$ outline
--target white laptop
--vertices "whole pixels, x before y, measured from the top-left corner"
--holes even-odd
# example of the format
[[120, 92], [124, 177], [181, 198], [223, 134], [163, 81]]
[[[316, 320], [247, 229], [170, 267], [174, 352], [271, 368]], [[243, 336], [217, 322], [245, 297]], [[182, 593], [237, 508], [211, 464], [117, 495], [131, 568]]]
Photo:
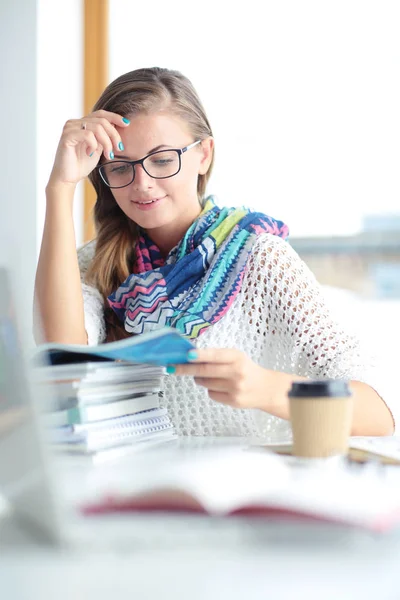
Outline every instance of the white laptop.
[[[30, 367], [26, 362], [20, 341], [21, 333], [18, 329], [15, 305], [13, 299], [10, 272], [0, 266], [0, 508], [2, 503], [10, 508], [9, 514], [0, 513], [0, 548], [16, 542], [74, 546], [95, 544], [97, 549], [102, 542], [107, 549], [120, 546], [121, 540], [126, 551], [130, 539], [135, 546], [140, 532], [136, 525], [139, 520], [131, 515], [119, 515], [97, 518], [85, 518], [78, 509], [79, 505], [95, 491], [99, 493], [106, 493], [110, 469], [117, 471], [115, 461], [104, 475], [99, 468], [94, 468], [89, 459], [64, 459], [66, 463], [55, 461], [44, 440], [39, 417], [39, 408], [45, 400], [42, 396], [38, 399], [36, 389], [29, 374]], [[117, 476], [123, 481], [131, 479], [136, 467], [129, 463]], [[74, 460], [71, 466], [68, 461]], [[55, 466], [58, 470], [56, 478]]]
[[[49, 467], [46, 462], [44, 445], [42, 445], [33, 393], [19, 339], [16, 323], [15, 306], [9, 272], [0, 266], [0, 493], [8, 502], [12, 512], [11, 517], [16, 531], [21, 530], [35, 539], [57, 544], [61, 542], [61, 532], [54, 494], [51, 487]], [[6, 538], [3, 529], [1, 539]]]

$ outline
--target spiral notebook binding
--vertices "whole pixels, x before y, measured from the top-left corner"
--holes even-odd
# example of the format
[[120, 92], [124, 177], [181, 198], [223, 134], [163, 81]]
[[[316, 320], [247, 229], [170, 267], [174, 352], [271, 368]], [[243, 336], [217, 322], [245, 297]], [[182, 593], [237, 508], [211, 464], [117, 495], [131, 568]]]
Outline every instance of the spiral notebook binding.
[[125, 423], [119, 425], [115, 425], [105, 430], [98, 430], [87, 433], [88, 437], [99, 438], [107, 438], [115, 432], [127, 431], [130, 432], [141, 431], [143, 430], [150, 431], [154, 428], [165, 425], [172, 426], [171, 422], [168, 416], [167, 415], [160, 417], [156, 417], [139, 421], [133, 424]]
[[94, 440], [98, 441], [105, 440], [103, 441], [118, 439], [128, 437], [134, 437], [143, 434], [148, 434], [170, 428], [173, 429], [173, 426], [167, 413], [161, 416], [151, 417], [130, 423], [128, 422], [116, 424], [109, 428], [96, 430], [90, 432], [86, 432], [86, 439], [90, 441]]
[[[107, 441], [111, 441], [128, 438], [129, 437], [137, 437], [142, 435], [146, 435], [162, 431], [169, 429], [173, 430], [173, 425], [169, 422], [164, 423], [160, 423], [151, 427], [146, 428], [142, 428], [138, 430], [129, 430], [123, 429], [116, 432], [108, 433], [110, 434], [99, 439], [106, 439]], [[98, 439], [96, 435], [96, 441], [98, 441], [99, 437]]]

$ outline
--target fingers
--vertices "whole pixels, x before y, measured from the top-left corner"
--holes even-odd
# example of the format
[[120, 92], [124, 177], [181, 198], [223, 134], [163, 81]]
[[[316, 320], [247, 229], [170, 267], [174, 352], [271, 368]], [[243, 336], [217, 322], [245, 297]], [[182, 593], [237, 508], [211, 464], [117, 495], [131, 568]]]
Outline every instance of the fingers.
[[206, 388], [210, 391], [215, 391], [228, 392], [227, 388], [228, 382], [226, 378], [204, 378], [195, 376], [194, 379], [195, 383], [200, 386]]
[[91, 131], [82, 129], [75, 137], [78, 142], [81, 141], [85, 143], [86, 149], [86, 154], [91, 157], [96, 151], [100, 155], [103, 149], [96, 138], [95, 134]]
[[[191, 363], [213, 363], [228, 364], [236, 362], [242, 359], [242, 353], [236, 349], [225, 349], [209, 348], [203, 349], [197, 348], [193, 351], [189, 351], [188, 358]], [[191, 357], [195, 354], [196, 358]]]
[[119, 132], [116, 127], [124, 128], [129, 126], [129, 121], [120, 115], [107, 111], [96, 111], [81, 119], [68, 121], [64, 129], [69, 134], [73, 131], [75, 139], [78, 137], [82, 139], [82, 131], [83, 133], [83, 138], [88, 144], [87, 154], [89, 155], [94, 152], [103, 153], [107, 160], [113, 160], [115, 152], [120, 152], [124, 150], [124, 146]]
[[[191, 362], [168, 367], [166, 372], [176, 375], [193, 376], [196, 384], [206, 388], [211, 399], [236, 407], [246, 405], [249, 386], [252, 378], [249, 374], [249, 359], [244, 353], [234, 349], [217, 349], [210, 348], [191, 350], [188, 357]], [[190, 358], [192, 354], [198, 355], [195, 359]]]
[[[242, 400], [242, 396], [239, 392], [230, 389], [226, 389], [226, 382], [224, 379], [225, 387], [221, 383], [221, 388], [215, 379], [212, 386], [204, 385], [207, 389], [208, 395], [212, 400], [231, 406], [233, 408], [241, 408], [250, 407], [250, 405], [246, 405]], [[197, 379], [195, 383], [198, 383]]]
[[249, 383], [245, 377], [233, 378], [229, 379], [225, 378], [202, 378], [197, 376], [193, 378], [197, 385], [207, 388], [209, 392], [223, 392], [230, 396], [231, 399], [239, 399], [244, 394], [245, 394], [249, 387]]
[[187, 355], [189, 362], [184, 364], [174, 365], [174, 373], [178, 375], [188, 375], [202, 377], [219, 377], [223, 378], [230, 377], [234, 374], [240, 377], [246, 369], [248, 358], [243, 353], [236, 349], [218, 349], [212, 348], [194, 350], [190, 350]]
[[208, 394], [211, 399], [227, 404], [235, 408], [253, 408], [265, 406], [264, 398], [265, 392], [269, 385], [270, 379], [270, 372], [254, 363], [245, 353], [235, 349], [218, 349], [209, 348], [205, 349], [190, 350], [187, 356], [190, 362], [182, 364], [167, 366], [167, 373], [178, 375], [193, 376], [196, 384], [207, 389]]
[[224, 379], [232, 377], [234, 369], [232, 364], [199, 363], [198, 362], [191, 364], [175, 365], [174, 375], [180, 375], [193, 376], [201, 378], [215, 378]]
[[114, 152], [118, 150], [118, 144], [121, 143], [120, 137], [117, 133], [114, 127], [104, 120], [100, 119], [86, 120], [86, 131], [92, 132], [97, 142], [95, 150], [96, 152], [98, 144], [102, 146], [104, 155], [107, 160], [114, 160]]
[[90, 116], [98, 117], [101, 118], [105, 118], [108, 122], [117, 127], [124, 127], [122, 128], [128, 127], [130, 123], [129, 119], [127, 119], [119, 114], [112, 112], [104, 110], [93, 111]]
[[196, 384], [207, 389], [208, 394], [211, 399], [222, 402], [236, 408], [243, 408], [251, 406], [251, 397], [249, 400], [249, 391], [250, 393], [249, 383], [245, 377], [228, 379], [210, 378], [203, 378], [195, 377], [194, 380]]
[[121, 152], [124, 148], [120, 135], [117, 130], [107, 119], [100, 117], [92, 117], [85, 120], [86, 128], [87, 131], [92, 131], [99, 144], [103, 147], [103, 154], [107, 160], [113, 160], [115, 152]]

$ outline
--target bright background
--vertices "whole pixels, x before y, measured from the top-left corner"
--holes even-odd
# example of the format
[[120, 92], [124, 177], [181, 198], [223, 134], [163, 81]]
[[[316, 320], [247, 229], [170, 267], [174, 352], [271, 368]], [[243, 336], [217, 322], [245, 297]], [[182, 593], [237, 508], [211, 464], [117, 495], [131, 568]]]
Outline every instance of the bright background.
[[184, 0], [143, 2], [138, 5], [130, 0], [110, 0], [110, 79], [142, 66], [164, 66], [180, 70], [192, 80], [203, 101], [214, 131], [217, 149], [215, 174], [209, 188], [225, 205], [250, 204], [289, 223], [292, 236], [352, 234], [360, 229], [363, 216], [372, 213], [400, 212], [400, 89], [399, 62], [400, 1], [359, 0], [259, 2], [255, 0], [224, 2], [204, 0], [196, 6]]
[[[185, 1], [137, 3], [127, 0], [110, 0], [110, 80], [137, 67], [158, 65], [182, 70], [193, 82], [203, 101], [213, 127], [216, 143], [216, 167], [209, 188], [224, 205], [247, 204], [288, 222], [292, 238], [317, 235], [336, 236], [358, 233], [366, 216], [389, 217], [400, 212], [400, 77], [400, 4], [399, 0], [274, 1], [220, 2], [205, 0], [197, 5]], [[64, 121], [82, 116], [82, 14], [82, 0], [21, 0], [0, 3], [0, 46], [2, 57], [0, 76], [5, 92], [1, 97], [3, 143], [0, 152], [3, 169], [0, 233], [0, 262], [12, 265], [22, 309], [21, 317], [29, 336], [31, 329], [31, 304], [35, 269], [42, 233], [45, 203], [44, 193]], [[400, 332], [399, 301], [367, 301], [340, 290], [326, 290], [334, 309], [379, 345], [393, 343]], [[82, 193], [79, 189], [74, 207], [77, 244], [83, 242]]]

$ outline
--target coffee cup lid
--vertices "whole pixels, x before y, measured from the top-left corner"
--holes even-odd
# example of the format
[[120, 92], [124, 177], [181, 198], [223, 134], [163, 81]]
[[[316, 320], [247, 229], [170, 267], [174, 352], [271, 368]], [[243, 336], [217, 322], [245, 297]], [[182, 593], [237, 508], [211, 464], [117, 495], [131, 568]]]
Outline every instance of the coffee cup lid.
[[318, 380], [316, 381], [294, 381], [288, 395], [291, 398], [305, 398], [310, 397], [314, 398], [323, 397], [347, 397], [352, 395], [348, 385], [348, 381], [342, 380]]

